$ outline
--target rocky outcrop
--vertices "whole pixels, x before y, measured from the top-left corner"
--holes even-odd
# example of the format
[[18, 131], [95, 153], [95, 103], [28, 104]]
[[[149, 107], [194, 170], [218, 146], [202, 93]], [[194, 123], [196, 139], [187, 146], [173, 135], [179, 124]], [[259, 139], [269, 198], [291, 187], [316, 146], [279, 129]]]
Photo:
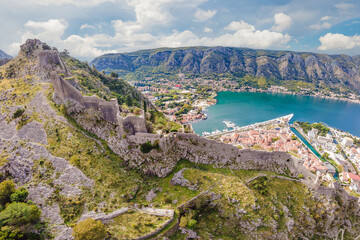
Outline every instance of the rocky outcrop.
[[232, 74], [235, 76], [242, 76], [247, 74], [260, 77], [273, 78], [281, 80], [301, 80], [317, 84], [322, 82], [328, 85], [343, 84], [355, 90], [360, 90], [360, 65], [359, 56], [334, 55], [330, 55], [302, 52], [279, 51], [265, 50], [255, 50], [243, 48], [225, 47], [192, 47], [188, 48], [184, 48], [144, 50], [136, 52], [123, 54], [106, 54], [96, 58], [92, 62], [98, 70], [120, 70], [130, 72], [138, 72], [142, 76], [147, 75], [149, 67], [151, 70], [151, 74], [161, 73], [166, 72], [176, 74], [180, 71], [184, 73], [209, 75], [224, 74]]

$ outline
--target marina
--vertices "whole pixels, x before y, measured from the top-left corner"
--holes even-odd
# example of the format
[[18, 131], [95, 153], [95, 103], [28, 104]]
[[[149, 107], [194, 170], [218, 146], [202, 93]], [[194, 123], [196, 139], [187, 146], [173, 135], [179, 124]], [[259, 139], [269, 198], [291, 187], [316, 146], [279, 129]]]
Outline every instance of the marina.
[[[216, 130], [212, 132], [203, 132], [202, 135], [203, 136], [208, 138], [213, 137], [221, 136], [223, 134], [233, 133], [235, 132], [248, 131], [252, 129], [266, 125], [275, 123], [279, 123], [288, 124], [294, 115], [295, 114], [291, 114], [269, 120], [262, 122], [255, 123], [250, 125], [239, 127], [235, 125], [237, 124], [230, 122], [232, 121], [223, 121], [223, 122], [228, 128], [221, 131], [222, 130]], [[227, 129], [232, 127], [232, 130]]]

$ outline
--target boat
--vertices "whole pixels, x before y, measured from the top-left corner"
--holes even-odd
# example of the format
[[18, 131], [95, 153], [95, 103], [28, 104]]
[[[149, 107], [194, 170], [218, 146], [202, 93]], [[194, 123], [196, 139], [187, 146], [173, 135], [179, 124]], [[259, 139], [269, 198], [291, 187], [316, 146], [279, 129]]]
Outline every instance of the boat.
[[236, 124], [230, 121], [225, 121], [224, 119], [223, 123], [229, 128], [235, 128], [236, 126]]

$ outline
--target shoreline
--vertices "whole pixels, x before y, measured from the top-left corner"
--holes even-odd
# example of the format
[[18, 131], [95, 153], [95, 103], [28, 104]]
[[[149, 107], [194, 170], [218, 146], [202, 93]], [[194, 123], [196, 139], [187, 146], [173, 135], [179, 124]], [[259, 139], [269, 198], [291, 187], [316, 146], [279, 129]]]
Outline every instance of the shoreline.
[[360, 100], [345, 98], [340, 98], [328, 96], [321, 96], [314, 94], [305, 94], [293, 92], [289, 92], [273, 91], [258, 89], [249, 89], [251, 90], [246, 90], [230, 91], [232, 90], [222, 91], [225, 92], [248, 92], [265, 93], [282, 94], [300, 96], [309, 96], [311, 97], [323, 99], [340, 101], [353, 103], [358, 104], [360, 104]]
[[[216, 105], [218, 101], [219, 100], [215, 99], [218, 95], [219, 92], [229, 92], [240, 93], [244, 92], [255, 93], [260, 93], [281, 94], [288, 95], [303, 96], [307, 96], [312, 97], [316, 99], [321, 99], [339, 101], [343, 102], [347, 102], [360, 105], [360, 101], [359, 100], [347, 99], [343, 99], [326, 96], [321, 96], [305, 94], [289, 92], [277, 92], [264, 90], [258, 89], [253, 89], [253, 91], [249, 90], [235, 91], [228, 90], [222, 91], [217, 92], [211, 97], [216, 100], [214, 104], [202, 109], [202, 113], [207, 117], [206, 111], [208, 110], [208, 107]], [[358, 136], [341, 129], [335, 127], [331, 127], [336, 130], [349, 133], [351, 136], [359, 138]], [[193, 129], [193, 124], [202, 121], [207, 120], [207, 118], [206, 119], [202, 119], [189, 123]], [[198, 134], [194, 131], [193, 131], [195, 134], [200, 136], [202, 135]]]

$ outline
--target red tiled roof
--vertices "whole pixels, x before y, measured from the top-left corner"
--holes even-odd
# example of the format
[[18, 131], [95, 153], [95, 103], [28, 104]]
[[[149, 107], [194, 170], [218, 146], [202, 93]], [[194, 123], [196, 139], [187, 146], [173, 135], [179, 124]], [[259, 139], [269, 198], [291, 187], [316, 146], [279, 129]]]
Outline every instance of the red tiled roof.
[[353, 174], [349, 172], [350, 173], [348, 173], [350, 178], [356, 181], [360, 181], [360, 176]]

